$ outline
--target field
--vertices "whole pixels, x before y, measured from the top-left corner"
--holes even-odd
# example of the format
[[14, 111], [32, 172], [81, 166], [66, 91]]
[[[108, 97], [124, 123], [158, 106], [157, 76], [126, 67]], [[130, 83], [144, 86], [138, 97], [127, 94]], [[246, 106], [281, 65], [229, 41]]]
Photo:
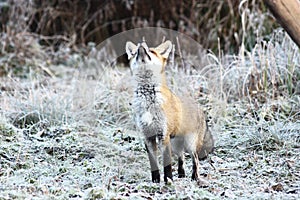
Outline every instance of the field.
[[[149, 165], [143, 142], [143, 137], [136, 129], [133, 122], [130, 104], [132, 96], [131, 77], [129, 69], [121, 65], [107, 68], [105, 62], [78, 52], [72, 52], [65, 46], [55, 52], [37, 44], [34, 36], [27, 36], [27, 39], [18, 41], [19, 51], [7, 52], [1, 56], [1, 65], [9, 74], [0, 78], [0, 167], [0, 199], [300, 199], [300, 193], [300, 80], [300, 50], [280, 28], [272, 34], [269, 41], [262, 40], [250, 51], [243, 50], [237, 55], [216, 55], [212, 53], [203, 53], [202, 57], [206, 59], [206, 65], [187, 71], [179, 67], [173, 59], [167, 70], [169, 85], [177, 93], [183, 92], [195, 98], [205, 110], [209, 117], [209, 125], [215, 138], [216, 146], [214, 153], [206, 160], [201, 162], [200, 173], [205, 183], [199, 185], [188, 178], [179, 179], [175, 176], [174, 182], [168, 185], [151, 183]], [[191, 159], [187, 157], [186, 164], [187, 174], [191, 176]]]

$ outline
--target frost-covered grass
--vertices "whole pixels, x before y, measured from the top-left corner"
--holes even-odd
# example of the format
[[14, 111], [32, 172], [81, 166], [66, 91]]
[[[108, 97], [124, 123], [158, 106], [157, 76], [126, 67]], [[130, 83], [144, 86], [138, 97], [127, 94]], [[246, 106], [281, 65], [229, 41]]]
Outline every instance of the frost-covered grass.
[[[300, 165], [299, 161], [300, 151], [299, 141], [300, 137], [300, 56], [299, 50], [286, 35], [280, 32], [271, 37], [270, 42], [262, 41], [250, 52], [245, 51], [236, 56], [219, 56], [211, 54], [203, 55], [207, 60], [205, 66], [196, 67], [188, 74], [174, 65], [167, 70], [170, 86], [173, 90], [193, 96], [205, 109], [209, 117], [209, 124], [216, 140], [216, 151], [206, 160], [201, 162], [200, 174], [208, 184], [199, 185], [188, 178], [178, 179], [176, 170], [173, 172], [175, 176], [173, 184], [168, 185], [151, 183], [149, 166], [141, 135], [135, 129], [132, 118], [130, 103], [132, 95], [129, 70], [121, 67], [111, 68], [103, 68], [100, 62], [95, 67], [93, 58], [70, 53], [64, 63], [45, 63], [43, 57], [34, 59], [35, 66], [47, 66], [32, 68], [24, 79], [11, 76], [1, 77], [0, 112], [0, 199], [300, 199]], [[186, 166], [187, 176], [191, 176], [191, 159], [187, 158]]]

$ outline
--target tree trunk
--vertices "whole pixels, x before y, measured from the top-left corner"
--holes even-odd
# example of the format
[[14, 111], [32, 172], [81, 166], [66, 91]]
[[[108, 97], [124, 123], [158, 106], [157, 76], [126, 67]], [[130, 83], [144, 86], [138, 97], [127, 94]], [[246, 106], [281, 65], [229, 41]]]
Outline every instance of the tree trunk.
[[298, 0], [264, 0], [264, 2], [268, 7], [271, 11], [274, 16], [281, 25], [287, 32], [296, 44], [300, 47], [300, 1]]

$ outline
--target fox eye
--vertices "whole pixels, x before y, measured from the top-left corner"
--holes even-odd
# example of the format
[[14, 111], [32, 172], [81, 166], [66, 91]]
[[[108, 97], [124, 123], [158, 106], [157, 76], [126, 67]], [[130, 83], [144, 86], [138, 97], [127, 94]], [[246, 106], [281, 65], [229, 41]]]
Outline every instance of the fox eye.
[[150, 52], [156, 55], [158, 54], [153, 50], [150, 50]]

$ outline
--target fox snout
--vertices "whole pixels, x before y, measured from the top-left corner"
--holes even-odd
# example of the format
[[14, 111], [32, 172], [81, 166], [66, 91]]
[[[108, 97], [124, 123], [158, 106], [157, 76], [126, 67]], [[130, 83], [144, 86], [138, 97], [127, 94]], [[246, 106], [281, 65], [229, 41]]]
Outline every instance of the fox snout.
[[148, 53], [146, 49], [141, 45], [140, 45], [137, 51], [137, 55], [136, 59], [142, 61], [144, 63], [146, 58], [149, 58], [147, 59], [151, 60], [151, 58]]
[[146, 44], [142, 43], [143, 44], [139, 44], [138, 47], [137, 51], [137, 55], [136, 59], [144, 63], [145, 63], [147, 57], [151, 62], [151, 58], [149, 54], [148, 53], [148, 48]]

